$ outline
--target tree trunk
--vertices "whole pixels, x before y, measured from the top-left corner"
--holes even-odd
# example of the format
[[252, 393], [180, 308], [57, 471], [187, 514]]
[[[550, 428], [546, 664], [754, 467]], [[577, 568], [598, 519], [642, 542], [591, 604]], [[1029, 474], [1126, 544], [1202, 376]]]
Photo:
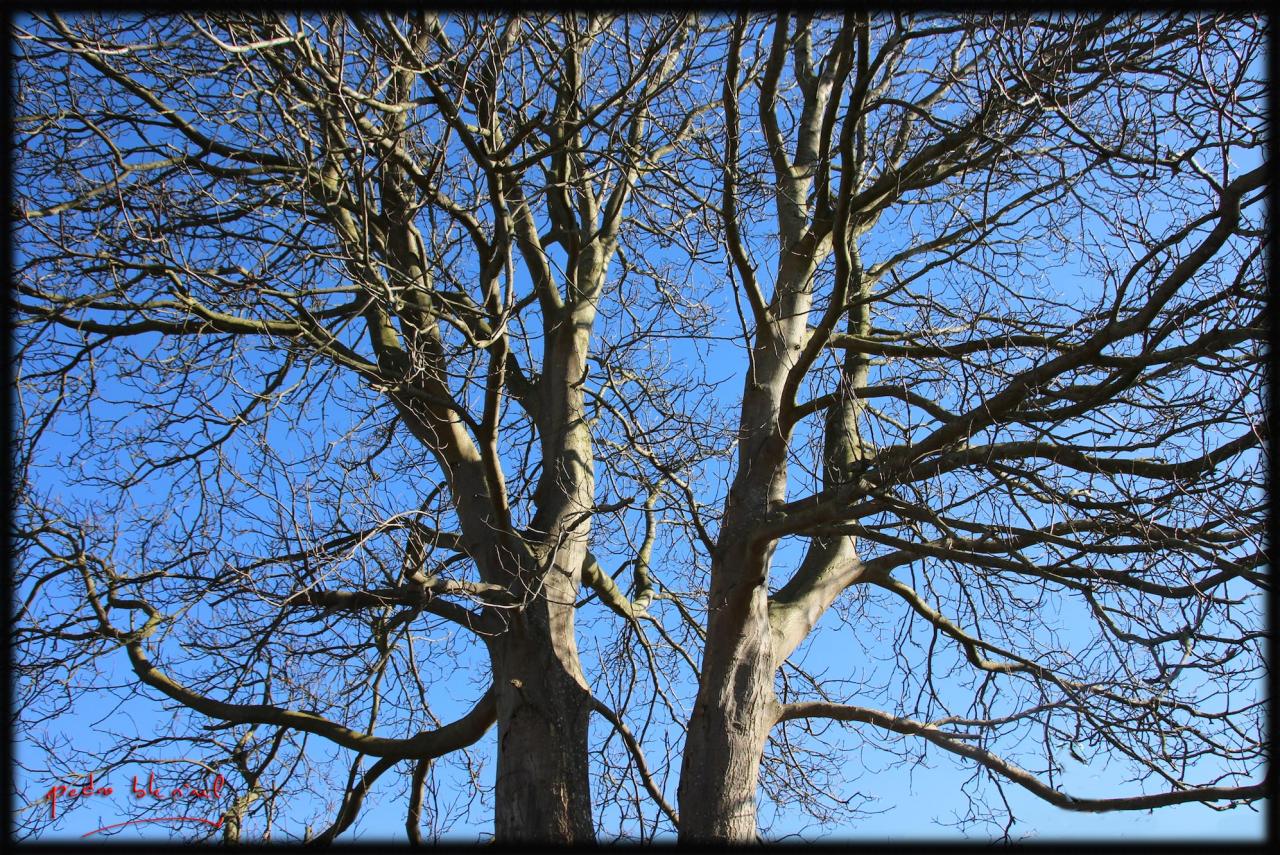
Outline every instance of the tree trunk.
[[[803, 330], [802, 326], [761, 337], [744, 387], [738, 470], [728, 501], [712, 565], [708, 607], [708, 626], [697, 700], [689, 721], [679, 789], [680, 836], [682, 841], [737, 843], [757, 840], [756, 795], [760, 763], [768, 733], [777, 717], [778, 706], [773, 687], [775, 665], [769, 616], [768, 576], [773, 546], [758, 542], [756, 535], [771, 506], [786, 498], [785, 438], [779, 426], [779, 403], [796, 341]], [[804, 317], [793, 302], [788, 317]]]
[[757, 585], [748, 591], [712, 592], [713, 601], [732, 602], [735, 593], [747, 597], [745, 621], [733, 608], [713, 608], [709, 621], [706, 651], [699, 693], [690, 721], [683, 758], [679, 790], [680, 841], [737, 843], [757, 840], [756, 793], [760, 763], [767, 736], [776, 718], [777, 704], [772, 684], [774, 670], [765, 586]]
[[563, 602], [554, 596], [537, 598], [526, 610], [513, 613], [509, 628], [490, 642], [497, 692], [498, 757], [495, 796], [495, 840], [500, 843], [593, 843], [594, 835], [588, 773], [588, 728], [591, 709], [590, 694], [581, 672], [573, 631], [573, 599]]

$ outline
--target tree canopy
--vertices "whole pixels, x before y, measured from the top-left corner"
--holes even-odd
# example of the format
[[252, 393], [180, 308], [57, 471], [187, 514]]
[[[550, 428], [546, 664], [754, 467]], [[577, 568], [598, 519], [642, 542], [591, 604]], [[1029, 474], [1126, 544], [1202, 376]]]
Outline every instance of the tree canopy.
[[[487, 16], [371, 13], [24, 16], [14, 23], [15, 666], [22, 804], [44, 787], [165, 759], [164, 773], [217, 772], [228, 781], [218, 828], [174, 827], [188, 837], [336, 839], [358, 821], [370, 793], [402, 805], [403, 827], [364, 830], [423, 843], [485, 817], [498, 841], [626, 839], [749, 840], [770, 834], [763, 816], [856, 834], [869, 770], [926, 759], [970, 768], [966, 822], [1012, 822], [1003, 789], [1014, 785], [1068, 811], [1138, 810], [1198, 801], [1225, 810], [1266, 796], [1266, 382], [1267, 117], [1263, 21], [1243, 15], [871, 14], [542, 14]], [[1124, 767], [1105, 793], [1076, 786], [1089, 762]], [[22, 834], [41, 834], [54, 820], [39, 804], [18, 814]]]

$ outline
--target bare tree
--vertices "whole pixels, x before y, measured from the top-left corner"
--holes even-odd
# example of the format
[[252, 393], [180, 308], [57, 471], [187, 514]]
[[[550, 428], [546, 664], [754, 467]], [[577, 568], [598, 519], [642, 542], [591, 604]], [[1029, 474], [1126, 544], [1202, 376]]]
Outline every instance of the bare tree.
[[[1260, 210], [1266, 187], [1257, 22], [1166, 18], [875, 19], [851, 15], [840, 21], [738, 19], [725, 69], [726, 142], [716, 209], [742, 301], [752, 310], [735, 471], [712, 562], [704, 660], [680, 778], [681, 837], [741, 841], [756, 834], [756, 786], [767, 739], [780, 722], [788, 745], [826, 718], [920, 738], [1067, 809], [1097, 811], [1261, 797], [1263, 785], [1235, 783], [1264, 760], [1260, 594], [1267, 588], [1260, 448], [1268, 433], [1261, 409], [1264, 285]], [[1102, 799], [1072, 797], [1055, 786], [1059, 750], [1126, 756], [1159, 792]], [[844, 596], [851, 690], [786, 677], [784, 667], [823, 616]], [[871, 658], [894, 662], [879, 692], [889, 710], [866, 706]], [[1000, 746], [1039, 744], [1038, 775], [1000, 755]], [[871, 628], [886, 612], [904, 614], [892, 645]], [[755, 44], [765, 56], [757, 85], [739, 88]], [[795, 560], [775, 568], [774, 550], [789, 537], [803, 544]], [[908, 652], [921, 635], [929, 639], [920, 657]]]
[[[21, 28], [20, 121], [29, 141], [21, 159], [20, 364], [29, 466], [38, 463], [40, 433], [62, 413], [85, 417], [86, 444], [67, 483], [94, 487], [96, 495], [64, 508], [31, 477], [21, 524], [33, 586], [20, 641], [31, 680], [95, 661], [106, 648], [123, 647], [140, 684], [243, 735], [235, 744], [265, 762], [303, 735], [325, 739], [353, 755], [339, 816], [319, 837], [330, 839], [350, 825], [369, 786], [396, 763], [412, 770], [409, 835], [416, 838], [424, 770], [433, 759], [465, 748], [498, 722], [495, 829], [500, 838], [590, 839], [587, 739], [593, 701], [576, 649], [574, 619], [581, 583], [611, 585], [586, 550], [596, 515], [651, 512], [660, 485], [650, 475], [619, 464], [598, 490], [586, 382], [594, 328], [632, 194], [706, 108], [674, 90], [697, 65], [699, 28], [686, 20], [583, 17], [444, 21], [425, 15], [307, 18], [211, 16], [137, 20], [36, 18]], [[433, 683], [451, 671], [421, 639], [447, 625], [442, 657], [463, 663], [481, 648], [488, 665], [462, 688], [471, 705], [448, 725], [436, 720]], [[638, 311], [613, 321], [603, 345], [617, 371], [653, 330]], [[110, 409], [121, 387], [139, 395], [130, 413]], [[628, 270], [669, 292], [657, 272], [632, 263]]]
[[[1227, 807], [1261, 798], [1265, 746], [1263, 393], [1265, 119], [1261, 23], [1233, 17], [739, 16], [538, 15], [489, 18], [370, 15], [29, 16], [16, 26], [17, 657], [21, 724], [41, 759], [24, 777], [76, 777], [53, 721], [95, 697], [187, 711], [159, 734], [106, 724], [94, 771], [163, 756], [225, 775], [224, 839], [281, 830], [328, 842], [351, 827], [374, 788], [399, 787], [410, 841], [437, 837], [490, 797], [496, 839], [578, 841], [675, 833], [691, 840], [754, 839], [759, 796], [830, 823], [855, 810], [837, 796], [850, 737], [911, 757], [932, 746], [960, 757], [997, 788], [1012, 782], [1063, 808], [1101, 812], [1197, 801]], [[1088, 798], [1063, 787], [1064, 755], [1124, 759], [1143, 790]], [[337, 794], [322, 816], [296, 816], [305, 791]], [[468, 781], [460, 807], [440, 807], [443, 780]], [[484, 772], [484, 736], [496, 722], [496, 770]], [[990, 794], [973, 790], [971, 818], [983, 818]], [[37, 833], [49, 816], [30, 811], [23, 827]]]

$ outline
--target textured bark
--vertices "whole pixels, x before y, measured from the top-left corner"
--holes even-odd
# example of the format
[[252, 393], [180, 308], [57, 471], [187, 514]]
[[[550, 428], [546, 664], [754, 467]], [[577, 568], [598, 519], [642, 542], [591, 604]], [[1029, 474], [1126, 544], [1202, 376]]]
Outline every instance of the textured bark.
[[785, 497], [785, 439], [779, 430], [778, 402], [794, 352], [791, 342], [799, 334], [780, 324], [786, 336], [765, 336], [746, 383], [740, 441], [740, 461], [712, 567], [707, 636], [697, 699], [689, 722], [679, 790], [682, 841], [729, 843], [755, 841], [757, 832], [755, 795], [763, 747], [779, 707], [773, 691], [774, 659], [768, 600], [768, 573], [772, 548], [754, 536], [772, 503]]
[[489, 642], [497, 690], [498, 756], [495, 802], [495, 839], [502, 843], [589, 843], [594, 842], [587, 749], [591, 694], [581, 668], [575, 637], [574, 613], [587, 547], [588, 516], [576, 511], [589, 509], [593, 481], [587, 432], [577, 425], [568, 431], [561, 477], [546, 482], [544, 510], [555, 521], [550, 533], [518, 573], [513, 593], [525, 600], [523, 608], [509, 612], [507, 628]]
[[[498, 693], [498, 764], [495, 797], [495, 839], [502, 843], [594, 843], [587, 742], [592, 696], [581, 668], [575, 637], [574, 612], [586, 558], [594, 491], [593, 441], [584, 419], [582, 387], [594, 310], [586, 300], [564, 315], [548, 342], [545, 363], [558, 382], [544, 381], [540, 407], [544, 459], [554, 462], [545, 469], [538, 488], [538, 509], [526, 534], [535, 544], [515, 575], [513, 593], [527, 605], [511, 614], [507, 629], [489, 643]], [[592, 293], [598, 289], [606, 267], [593, 255], [593, 263], [579, 271], [580, 281], [592, 283]]]
[[703, 665], [703, 678], [690, 725], [683, 758], [679, 791], [682, 841], [715, 842], [754, 842], [757, 831], [756, 802], [757, 779], [765, 741], [779, 709], [771, 683], [774, 671], [765, 589], [756, 587], [749, 595], [748, 616], [745, 624], [714, 617], [709, 625], [708, 656]]
[[568, 613], [568, 628], [554, 631], [545, 599], [513, 621], [511, 628], [491, 644], [498, 691], [498, 756], [495, 798], [495, 839], [502, 843], [589, 843], [594, 840], [587, 757], [590, 694], [582, 680], [572, 633], [571, 606], [549, 605]]

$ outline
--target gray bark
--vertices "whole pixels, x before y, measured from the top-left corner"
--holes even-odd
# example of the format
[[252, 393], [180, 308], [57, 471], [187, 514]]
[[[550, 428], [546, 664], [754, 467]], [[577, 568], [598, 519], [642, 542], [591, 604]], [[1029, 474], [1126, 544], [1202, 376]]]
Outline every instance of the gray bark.
[[769, 616], [767, 577], [772, 547], [758, 542], [756, 533], [772, 502], [785, 498], [785, 438], [780, 431], [778, 406], [794, 349], [790, 344], [804, 332], [779, 323], [781, 335], [764, 335], [754, 354], [754, 369], [748, 374], [744, 398], [739, 466], [712, 566], [708, 627], [698, 695], [690, 721], [682, 763], [679, 802], [682, 840], [706, 842], [742, 842], [756, 839], [756, 783], [765, 741], [779, 709], [773, 688], [775, 662]]
[[513, 618], [511, 627], [490, 644], [497, 690], [498, 742], [495, 799], [495, 840], [505, 843], [557, 842], [590, 844], [594, 839], [587, 759], [587, 735], [591, 708], [590, 693], [583, 681], [572, 630], [572, 599], [567, 606], [541, 599]]

